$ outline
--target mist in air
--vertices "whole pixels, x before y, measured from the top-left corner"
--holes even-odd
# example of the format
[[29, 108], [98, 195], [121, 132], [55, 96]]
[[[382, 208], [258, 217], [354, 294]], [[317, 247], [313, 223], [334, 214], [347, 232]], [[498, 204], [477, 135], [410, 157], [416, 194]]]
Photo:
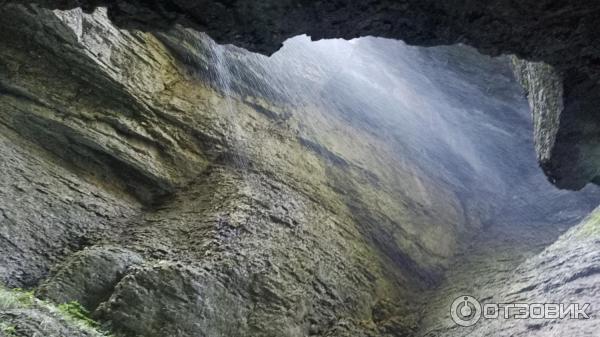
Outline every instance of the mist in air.
[[[481, 55], [471, 48], [463, 46], [425, 48], [408, 46], [400, 41], [369, 37], [352, 40], [330, 40], [312, 41], [306, 36], [298, 36], [288, 40], [278, 52], [269, 57], [251, 53], [231, 46], [218, 46], [205, 35], [187, 36], [188, 32], [178, 38], [198, 44], [199, 50], [208, 49], [212, 52], [182, 56], [205, 76], [233, 96], [261, 96], [270, 101], [293, 107], [296, 112], [307, 106], [317, 107], [382, 140], [391, 147], [399, 162], [409, 162], [433, 179], [445, 185], [468, 205], [485, 205], [489, 219], [519, 223], [525, 221], [575, 222], [592, 210], [600, 198], [599, 189], [591, 185], [578, 192], [559, 190], [549, 183], [536, 162], [530, 111], [527, 100], [511, 71], [508, 57], [493, 58]], [[172, 35], [163, 38], [176, 52], [189, 53], [189, 49], [178, 48], [182, 41], [170, 41]], [[312, 122], [308, 117], [305, 121], [307, 131], [305, 136], [309, 139]], [[212, 55], [212, 59], [206, 59], [205, 54]]]

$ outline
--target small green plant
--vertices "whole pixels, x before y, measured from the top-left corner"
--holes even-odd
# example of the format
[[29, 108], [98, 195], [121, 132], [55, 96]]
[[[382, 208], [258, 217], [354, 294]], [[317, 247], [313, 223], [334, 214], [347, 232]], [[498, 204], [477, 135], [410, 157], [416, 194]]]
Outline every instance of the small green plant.
[[11, 325], [8, 325], [4, 323], [0, 323], [0, 331], [1, 329], [3, 333], [8, 336], [12, 336], [16, 335], [16, 327]]
[[580, 237], [586, 237], [584, 238], [592, 237], [596, 237], [600, 235], [600, 208], [593, 211], [587, 218], [583, 220], [583, 222], [577, 229], [577, 235]]
[[70, 302], [61, 304], [58, 307], [59, 311], [66, 317], [68, 317], [82, 323], [87, 326], [91, 328], [97, 329], [100, 325], [98, 323], [90, 318], [90, 314], [79, 302], [75, 301]]
[[29, 307], [33, 305], [34, 305], [35, 300], [34, 291], [32, 290], [27, 291], [20, 288], [16, 288], [12, 290], [12, 292], [16, 299], [22, 306]]
[[21, 289], [7, 289], [1, 286], [0, 287], [0, 310], [8, 310], [20, 308], [31, 307], [34, 303], [34, 296], [32, 291], [25, 291]]
[[[88, 332], [91, 336], [104, 337], [110, 337], [110, 334], [100, 329], [100, 324], [90, 318], [90, 313], [78, 302], [74, 301], [58, 305], [45, 301], [36, 298], [33, 291], [24, 290], [19, 288], [9, 289], [0, 284], [0, 311], [8, 311], [18, 309], [25, 309], [38, 310], [49, 313], [66, 321], [72, 326]], [[0, 332], [6, 336], [16, 336], [16, 328], [3, 322], [0, 322]]]

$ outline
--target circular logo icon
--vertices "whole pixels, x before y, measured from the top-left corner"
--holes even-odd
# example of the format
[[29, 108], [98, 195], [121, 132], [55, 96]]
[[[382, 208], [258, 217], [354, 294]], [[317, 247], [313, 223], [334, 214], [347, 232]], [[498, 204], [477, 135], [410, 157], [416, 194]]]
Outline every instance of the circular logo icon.
[[475, 325], [480, 319], [482, 315], [482, 306], [478, 300], [471, 296], [461, 296], [454, 300], [451, 307], [451, 315], [452, 319], [456, 324], [460, 326], [467, 327]]

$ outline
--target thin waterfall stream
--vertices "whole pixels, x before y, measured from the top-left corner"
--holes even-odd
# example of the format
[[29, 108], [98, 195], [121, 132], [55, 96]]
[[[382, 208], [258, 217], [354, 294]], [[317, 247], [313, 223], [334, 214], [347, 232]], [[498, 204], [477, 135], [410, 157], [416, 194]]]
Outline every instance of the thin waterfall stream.
[[243, 172], [248, 170], [248, 162], [244, 153], [246, 147], [245, 142], [247, 141], [244, 136], [244, 132], [240, 123], [234, 100], [234, 93], [231, 86], [233, 81], [229, 60], [225, 55], [226, 51], [224, 47], [218, 44], [206, 37], [199, 43], [205, 43], [210, 51], [211, 62], [215, 69], [214, 73], [217, 86], [222, 90], [223, 96], [222, 104], [218, 107], [223, 111], [224, 120], [224, 127], [231, 128], [232, 139], [232, 148], [231, 159], [237, 169]]

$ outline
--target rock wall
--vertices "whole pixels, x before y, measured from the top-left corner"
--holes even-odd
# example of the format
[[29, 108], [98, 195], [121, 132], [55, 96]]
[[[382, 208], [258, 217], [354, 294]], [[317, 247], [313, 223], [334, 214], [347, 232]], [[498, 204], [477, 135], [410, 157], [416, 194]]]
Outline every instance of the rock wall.
[[520, 80], [528, 95], [534, 122], [534, 136], [539, 163], [551, 182], [560, 188], [580, 189], [584, 187], [586, 183], [596, 180], [598, 169], [596, 138], [597, 131], [596, 108], [599, 101], [589, 83], [582, 83], [581, 75], [576, 73], [564, 75], [570, 77], [578, 77], [575, 87], [565, 87], [564, 82], [568, 80], [563, 78], [555, 68], [543, 62], [528, 62], [513, 58], [513, 65], [516, 75]]
[[[2, 151], [22, 153], [2, 164], [8, 167], [2, 204], [4, 209], [2, 278], [9, 286], [36, 287], [38, 296], [59, 303], [76, 300], [115, 334], [127, 336], [228, 336], [385, 335], [414, 332], [419, 315], [404, 311], [419, 290], [435, 283], [466, 228], [465, 212], [455, 194], [413, 166], [387, 159], [391, 148], [363, 130], [326, 134], [322, 130], [347, 130], [347, 123], [314, 108], [304, 110], [319, 126], [309, 140], [297, 132], [306, 115], [294, 116], [292, 107], [270, 105], [257, 98], [228, 98], [195, 73], [153, 34], [121, 31], [110, 23], [102, 9], [90, 15], [77, 11], [59, 12], [16, 6], [3, 6], [2, 28], [0, 121], [5, 130]], [[18, 330], [28, 335], [40, 311], [30, 310], [18, 315], [11, 309], [3, 313]], [[292, 113], [285, 122], [278, 111]], [[419, 205], [432, 204], [430, 212]], [[15, 181], [36, 178], [33, 183]], [[420, 189], [412, 196], [405, 191]]]

